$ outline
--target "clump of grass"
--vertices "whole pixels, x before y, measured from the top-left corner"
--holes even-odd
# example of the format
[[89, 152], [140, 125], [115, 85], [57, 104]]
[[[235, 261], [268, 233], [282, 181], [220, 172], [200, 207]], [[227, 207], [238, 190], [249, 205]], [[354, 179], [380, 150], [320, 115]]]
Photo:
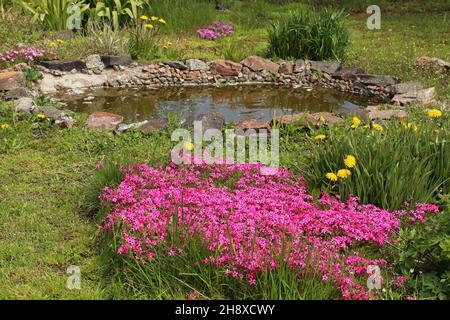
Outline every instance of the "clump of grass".
[[281, 58], [305, 58], [315, 60], [339, 59], [344, 57], [349, 41], [349, 32], [345, 24], [344, 15], [343, 11], [329, 8], [318, 10], [303, 10], [299, 12], [291, 12], [285, 17], [271, 25], [268, 30], [269, 36], [269, 54]]

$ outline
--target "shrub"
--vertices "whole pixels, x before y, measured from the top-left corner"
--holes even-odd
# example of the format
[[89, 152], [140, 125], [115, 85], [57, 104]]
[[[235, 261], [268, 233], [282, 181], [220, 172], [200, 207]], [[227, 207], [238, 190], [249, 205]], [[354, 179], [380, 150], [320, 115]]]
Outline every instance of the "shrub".
[[306, 10], [299, 12], [292, 12], [286, 17], [272, 24], [269, 28], [269, 54], [282, 58], [305, 58], [315, 60], [340, 59], [344, 57], [349, 41], [349, 32], [345, 24], [343, 11], [334, 9], [327, 8], [318, 11], [314, 10]]

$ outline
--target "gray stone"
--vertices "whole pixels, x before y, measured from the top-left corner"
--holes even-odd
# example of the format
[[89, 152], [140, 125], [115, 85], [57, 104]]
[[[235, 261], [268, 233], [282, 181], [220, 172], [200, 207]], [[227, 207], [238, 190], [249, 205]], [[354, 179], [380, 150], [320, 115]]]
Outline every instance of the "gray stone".
[[25, 88], [21, 87], [20, 88], [16, 88], [9, 91], [5, 94], [4, 99], [7, 101], [14, 100], [25, 97], [32, 97], [32, 95], [31, 91]]
[[351, 80], [355, 79], [357, 75], [362, 74], [364, 74], [364, 70], [360, 68], [356, 67], [342, 67], [342, 68], [333, 73], [332, 76], [333, 78], [341, 80]]
[[398, 78], [390, 76], [380, 75], [359, 74], [358, 73], [357, 78], [358, 80], [365, 85], [385, 86], [389, 86], [394, 85], [400, 82]]
[[86, 57], [84, 61], [86, 65], [86, 69], [95, 71], [94, 72], [94, 73], [99, 71], [101, 72], [104, 68], [105, 67], [101, 59], [100, 55], [96, 54], [93, 55], [90, 55]]
[[215, 112], [211, 112], [198, 118], [197, 120], [202, 122], [202, 130], [205, 131], [208, 129], [216, 129], [220, 130], [224, 127], [225, 123], [225, 119], [223, 115], [219, 113]]
[[394, 85], [389, 88], [396, 94], [418, 93], [416, 92], [423, 89], [423, 85], [421, 83], [417, 82], [406, 82], [404, 83], [399, 83]]
[[315, 71], [319, 71], [327, 73], [331, 75], [338, 71], [341, 66], [340, 62], [338, 61], [309, 61], [309, 62], [311, 66], [311, 70]]
[[21, 72], [13, 71], [9, 71], [11, 72], [1, 72], [0, 75], [0, 91], [8, 91], [24, 87], [25, 85], [25, 77], [23, 73]]
[[106, 55], [102, 55], [101, 58], [101, 60], [105, 67], [110, 67], [127, 65], [132, 63], [133, 61], [131, 57], [132, 56], [120, 56]]
[[305, 60], [298, 60], [295, 62], [294, 69], [294, 73], [302, 73], [306, 71], [307, 69], [307, 64]]
[[123, 116], [122, 116], [116, 114], [105, 112], [95, 112], [89, 116], [85, 124], [89, 129], [98, 130], [112, 130], [116, 129], [119, 124], [123, 122]]
[[80, 60], [55, 60], [53, 61], [44, 61], [40, 62], [40, 65], [50, 70], [67, 71], [69, 72], [75, 69], [79, 71], [85, 69], [86, 69], [86, 63]]
[[183, 71], [189, 69], [187, 65], [181, 61], [168, 61], [163, 63], [175, 69]]
[[343, 105], [335, 110], [333, 110], [333, 112], [342, 117], [351, 117], [356, 116], [364, 120], [368, 120], [368, 112], [364, 107], [347, 102]]
[[46, 117], [47, 118], [55, 120], [60, 120], [66, 115], [65, 111], [58, 109], [54, 107], [48, 106], [39, 106], [34, 109], [34, 114], [44, 114]]
[[186, 60], [186, 65], [190, 71], [208, 71], [209, 69], [209, 68], [208, 64], [201, 60], [197, 59], [190, 59]]
[[372, 120], [388, 120], [393, 118], [401, 120], [403, 120], [407, 119], [407, 115], [406, 111], [398, 109], [391, 109], [381, 110], [380, 111], [379, 106], [370, 106], [365, 109], [368, 111], [369, 118]]
[[138, 130], [145, 134], [152, 134], [158, 131], [165, 129], [167, 126], [167, 120], [163, 119], [153, 119], [148, 121], [144, 124], [136, 128]]
[[14, 101], [13, 106], [14, 112], [28, 114], [26, 115], [31, 115], [33, 111], [36, 107], [32, 99], [33, 98], [25, 97], [23, 98], [18, 98], [20, 99]]
[[430, 70], [430, 69], [441, 73], [445, 73], [450, 72], [450, 62], [441, 59], [429, 57], [421, 57], [415, 61], [415, 65], [416, 67], [421, 69]]
[[434, 87], [431, 88], [418, 90], [396, 95], [393, 97], [392, 102], [397, 105], [405, 105], [413, 103], [431, 104], [435, 102], [436, 91]]

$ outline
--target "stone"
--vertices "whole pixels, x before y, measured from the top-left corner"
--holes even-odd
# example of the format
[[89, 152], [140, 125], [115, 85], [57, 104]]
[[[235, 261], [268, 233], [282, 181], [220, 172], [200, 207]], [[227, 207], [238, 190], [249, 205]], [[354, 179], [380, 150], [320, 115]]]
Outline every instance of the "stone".
[[222, 76], [238, 76], [242, 70], [242, 65], [228, 60], [216, 60], [211, 62], [210, 63], [210, 67], [211, 71], [215, 74], [218, 74]]
[[307, 71], [308, 67], [308, 65], [305, 60], [300, 60], [302, 59], [295, 61], [294, 69], [294, 73], [302, 73]]
[[336, 116], [329, 112], [320, 112], [312, 114], [313, 121], [312, 122], [315, 126], [319, 126], [323, 125], [332, 126], [344, 122], [344, 121], [341, 117]]
[[198, 118], [197, 121], [201, 121], [202, 123], [202, 130], [205, 131], [208, 129], [216, 129], [220, 130], [224, 127], [225, 123], [225, 119], [223, 115], [220, 113], [216, 112], [212, 112]]
[[368, 115], [368, 111], [363, 107], [349, 102], [346, 102], [346, 103], [335, 110], [333, 110], [333, 112], [342, 117], [351, 117], [356, 116], [363, 120], [367, 120], [369, 119]]
[[33, 112], [35, 114], [44, 114], [46, 117], [47, 118], [55, 120], [60, 120], [66, 115], [65, 111], [58, 109], [54, 107], [48, 106], [40, 106], [36, 108], [35, 108]]
[[424, 56], [426, 57], [421, 57], [416, 60], [414, 64], [416, 67], [422, 69], [427, 70], [433, 70], [437, 72], [444, 73], [450, 72], [450, 62], [437, 58], [428, 57]]
[[137, 127], [138, 128], [136, 129], [145, 134], [152, 134], [158, 131], [165, 129], [167, 126], [167, 120], [163, 119], [151, 119], [153, 120], [149, 120], [144, 124]]
[[87, 119], [85, 124], [87, 128], [95, 130], [112, 130], [116, 129], [119, 124], [123, 122], [124, 117], [116, 114], [105, 112], [93, 112]]
[[52, 61], [44, 61], [40, 62], [40, 65], [50, 70], [66, 71], [69, 72], [75, 69], [79, 71], [86, 69], [86, 63], [80, 60], [54, 60]]
[[86, 69], [91, 70], [95, 71], [93, 72], [99, 71], [101, 72], [104, 68], [105, 67], [101, 59], [100, 55], [96, 54], [92, 55], [90, 55], [86, 57], [84, 61], [86, 65]]
[[331, 75], [333, 74], [340, 69], [341, 65], [339, 61], [309, 61], [311, 70], [315, 71], [319, 71], [327, 73]]
[[4, 96], [4, 100], [8, 101], [13, 100], [14, 100], [25, 97], [32, 97], [32, 92], [26, 88], [20, 87], [7, 91], [7, 92]]
[[33, 111], [36, 107], [32, 99], [33, 98], [25, 97], [24, 98], [20, 98], [14, 101], [13, 106], [13, 108], [14, 112], [19, 113], [23, 113], [29, 115], [31, 115]]
[[309, 122], [311, 122], [315, 119], [313, 119], [311, 114], [306, 112], [300, 112], [302, 113], [298, 113], [290, 115], [284, 115], [277, 119], [276, 118], [276, 123], [282, 125], [287, 125], [298, 124], [303, 126], [307, 126]]
[[332, 77], [336, 79], [343, 80], [351, 80], [355, 79], [357, 75], [362, 74], [364, 74], [364, 70], [360, 68], [356, 67], [341, 67], [341, 68], [332, 74]]
[[81, 91], [88, 88], [100, 87], [109, 82], [118, 81], [121, 79], [113, 79], [103, 72], [101, 75], [90, 75], [83, 73], [71, 73], [63, 75], [60, 77], [56, 77], [50, 74], [43, 73], [43, 77], [39, 83], [39, 91], [44, 94], [49, 93], [53, 93], [62, 90]]
[[0, 75], [0, 91], [8, 91], [13, 90], [24, 87], [25, 85], [25, 77], [23, 73], [21, 72], [15, 71], [12, 71], [8, 72], [1, 72]]
[[271, 132], [271, 127], [269, 122], [264, 120], [254, 119], [243, 119], [245, 120], [240, 120], [236, 125], [236, 130], [243, 130], [245, 135], [247, 135], [247, 130], [251, 130], [252, 129], [256, 131], [254, 132], [258, 132], [261, 130], [267, 130], [267, 132]]
[[288, 61], [283, 61], [279, 63], [279, 73], [283, 74], [287, 74], [289, 75], [294, 73], [294, 62]]
[[175, 69], [183, 71], [189, 69], [187, 65], [181, 61], [170, 61], [166, 62], [163, 62], [167, 65]]
[[357, 78], [358, 80], [365, 85], [384, 86], [389, 86], [394, 85], [400, 82], [398, 78], [390, 76], [380, 75], [359, 74], [358, 73]]
[[274, 73], [278, 73], [279, 69], [280, 66], [276, 63], [270, 60], [257, 56], [250, 56], [241, 61], [241, 64], [247, 67], [251, 70], [255, 72], [261, 71], [265, 70]]
[[420, 90], [424, 89], [422, 84], [418, 82], [406, 82], [404, 83], [399, 83], [391, 86], [390, 88], [394, 94], [404, 94], [415, 93]]
[[131, 57], [132, 56], [122, 56], [106, 55], [102, 55], [101, 58], [101, 60], [105, 67], [110, 67], [127, 65], [131, 64], [133, 61]]
[[372, 120], [388, 120], [392, 118], [395, 118], [399, 120], [403, 120], [407, 119], [407, 115], [406, 111], [398, 109], [391, 109], [381, 110], [380, 111], [379, 106], [370, 106], [365, 109], [368, 111], [369, 118]]
[[65, 116], [60, 120], [56, 121], [55, 124], [59, 124], [61, 128], [71, 129], [72, 128], [76, 125], [77, 121], [71, 117]]
[[435, 101], [436, 91], [434, 87], [430, 87], [432, 88], [418, 90], [396, 95], [392, 98], [392, 102], [396, 105], [402, 105], [400, 106], [406, 105], [412, 103], [433, 104]]
[[209, 67], [208, 64], [201, 60], [197, 59], [189, 59], [187, 60], [186, 61], [186, 65], [190, 71], [209, 71]]

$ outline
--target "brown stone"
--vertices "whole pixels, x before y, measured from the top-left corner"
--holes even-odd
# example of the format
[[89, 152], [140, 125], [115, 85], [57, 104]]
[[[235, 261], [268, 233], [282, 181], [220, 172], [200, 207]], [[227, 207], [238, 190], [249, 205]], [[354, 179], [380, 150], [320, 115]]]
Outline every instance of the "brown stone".
[[294, 71], [294, 63], [290, 61], [284, 61], [279, 63], [280, 67], [279, 69], [279, 73], [286, 74], [292, 74]]
[[299, 113], [290, 115], [284, 115], [277, 119], [276, 123], [283, 125], [299, 124], [303, 126], [307, 126], [310, 121], [311, 123], [314, 119], [311, 114], [310, 114], [306, 112], [301, 112], [303, 113]]
[[372, 120], [388, 120], [392, 118], [395, 118], [399, 120], [403, 120], [407, 119], [407, 115], [406, 111], [397, 109], [392, 109], [380, 110], [379, 106], [370, 106], [365, 109], [368, 111], [369, 118]]
[[137, 127], [138, 130], [145, 134], [152, 134], [158, 131], [165, 129], [167, 125], [167, 121], [163, 119], [153, 119], [148, 121], [144, 124]]
[[88, 128], [96, 130], [114, 130], [119, 124], [123, 122], [123, 116], [106, 112], [93, 112], [88, 118], [85, 124]]
[[0, 91], [8, 91], [13, 90], [24, 87], [25, 85], [25, 77], [23, 73], [21, 72], [12, 71], [10, 72], [4, 72], [0, 73]]
[[420, 58], [415, 61], [415, 65], [417, 68], [424, 69], [432, 70], [443, 73], [448, 72], [450, 72], [450, 62], [448, 62], [444, 60], [436, 58], [428, 57], [425, 56]]
[[312, 114], [313, 119], [314, 119], [312, 123], [317, 126], [323, 125], [332, 126], [336, 124], [339, 124], [345, 121], [340, 117], [336, 116], [329, 112], [319, 112], [317, 113]]
[[218, 74], [222, 76], [237, 76], [242, 70], [242, 65], [228, 60], [215, 60], [210, 63], [210, 67], [211, 71], [215, 74]]
[[278, 73], [279, 67], [280, 66], [276, 63], [258, 56], [250, 56], [246, 58], [240, 63], [247, 67], [251, 70], [255, 72], [264, 70], [275, 73]]
[[263, 129], [266, 129], [268, 133], [269, 132], [271, 131], [271, 127], [268, 121], [256, 119], [243, 119], [245, 120], [240, 120], [236, 125], [236, 129], [238, 130], [242, 130], [244, 131], [253, 129], [257, 132], [258, 132]]
[[185, 79], [188, 80], [192, 80], [201, 78], [201, 76], [202, 76], [200, 71], [190, 71], [188, 72], [187, 73]]

